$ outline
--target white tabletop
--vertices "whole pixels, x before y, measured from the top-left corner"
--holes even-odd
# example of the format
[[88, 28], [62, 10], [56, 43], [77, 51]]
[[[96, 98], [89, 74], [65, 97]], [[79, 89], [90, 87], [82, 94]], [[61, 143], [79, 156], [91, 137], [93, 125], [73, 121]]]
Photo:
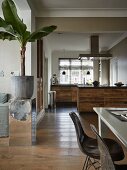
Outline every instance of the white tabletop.
[[[110, 129], [119, 139], [125, 146], [126, 148], [127, 146], [127, 121], [125, 122], [126, 121], [122, 121], [117, 118], [107, 110], [127, 110], [127, 108], [111, 108], [107, 107], [109, 108], [104, 107], [106, 108], [102, 107], [94, 107], [93, 109], [98, 115], [98, 116]], [[104, 130], [102, 129], [98, 129], [102, 131]]]

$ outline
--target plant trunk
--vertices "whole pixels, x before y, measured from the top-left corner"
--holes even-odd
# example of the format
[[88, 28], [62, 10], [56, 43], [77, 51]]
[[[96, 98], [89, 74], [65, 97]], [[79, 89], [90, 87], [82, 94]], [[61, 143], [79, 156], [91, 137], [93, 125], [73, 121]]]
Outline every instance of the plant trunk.
[[21, 52], [20, 50], [21, 58], [21, 76], [25, 76], [25, 55], [26, 47], [21, 47]]

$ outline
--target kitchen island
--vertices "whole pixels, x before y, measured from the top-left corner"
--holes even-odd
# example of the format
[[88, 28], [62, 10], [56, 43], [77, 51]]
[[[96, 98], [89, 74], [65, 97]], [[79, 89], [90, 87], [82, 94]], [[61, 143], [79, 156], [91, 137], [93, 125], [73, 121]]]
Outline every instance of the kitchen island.
[[93, 112], [93, 107], [111, 107], [122, 108], [127, 107], [127, 86], [118, 87], [114, 86], [101, 86], [95, 87], [91, 86], [79, 85], [77, 87], [77, 106], [79, 113], [86, 112]]
[[100, 86], [96, 87], [88, 85], [74, 85], [66, 84], [68, 85], [59, 84], [57, 85], [53, 85], [51, 86], [51, 90], [56, 91], [56, 104], [65, 106], [69, 104], [74, 105], [72, 104], [76, 104], [79, 113], [86, 112], [93, 112], [93, 107], [114, 107], [118, 108], [123, 107], [121, 108], [127, 107], [127, 86], [118, 87], [116, 86]]

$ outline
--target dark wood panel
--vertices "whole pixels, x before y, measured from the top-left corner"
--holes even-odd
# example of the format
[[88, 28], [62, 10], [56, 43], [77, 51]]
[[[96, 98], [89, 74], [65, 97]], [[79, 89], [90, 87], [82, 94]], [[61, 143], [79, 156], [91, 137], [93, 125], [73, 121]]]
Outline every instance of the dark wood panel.
[[121, 98], [126, 97], [127, 99], [127, 89], [125, 88], [126, 89], [120, 88], [122, 89], [118, 88], [114, 88], [116, 89], [104, 89], [105, 97], [106, 98]]
[[43, 108], [43, 40], [38, 40], [37, 43], [37, 112], [40, 112]]
[[96, 96], [101, 97], [105, 96], [104, 95], [104, 89], [98, 89], [93, 88], [89, 89], [80, 89], [79, 92], [80, 97], [86, 97], [84, 98], [89, 97], [98, 97]]
[[72, 93], [72, 102], [77, 102], [77, 87], [71, 87]]
[[54, 91], [56, 91], [56, 102], [77, 102], [77, 87], [67, 86], [60, 86], [62, 85], [58, 86], [59, 85], [55, 86], [51, 86], [51, 90]]
[[86, 88], [79, 88], [78, 91], [78, 96], [77, 101], [78, 111], [81, 112], [91, 112], [93, 111], [93, 107], [127, 107], [127, 88], [104, 88], [100, 87], [102, 88], [90, 88], [92, 89]]
[[94, 103], [96, 102], [90, 103], [92, 102], [87, 102], [83, 103], [85, 102], [80, 102], [78, 106], [79, 106], [79, 109], [78, 109], [80, 113], [83, 112], [93, 112], [93, 107], [104, 107], [104, 102], [98, 102]]

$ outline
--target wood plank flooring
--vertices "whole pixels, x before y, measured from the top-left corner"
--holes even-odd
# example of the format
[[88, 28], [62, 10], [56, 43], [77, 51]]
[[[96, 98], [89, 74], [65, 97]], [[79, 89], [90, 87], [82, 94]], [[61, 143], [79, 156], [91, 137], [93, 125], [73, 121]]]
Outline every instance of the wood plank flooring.
[[[78, 147], [77, 142], [75, 131], [73, 124], [69, 116], [69, 112], [72, 111], [76, 111], [76, 108], [60, 108], [55, 111], [51, 111], [47, 112], [45, 116], [41, 122], [40, 123], [37, 130], [37, 143], [35, 146], [29, 147], [25, 146], [25, 147], [21, 146], [1, 147], [0, 148], [0, 170], [81, 170], [84, 162], [84, 156], [80, 151]], [[84, 114], [80, 115], [80, 117], [85, 129], [90, 136], [92, 136], [92, 133], [89, 127], [89, 124], [92, 123], [97, 126], [97, 115], [94, 113], [90, 113], [88, 114]], [[123, 160], [126, 162], [127, 159]]]

